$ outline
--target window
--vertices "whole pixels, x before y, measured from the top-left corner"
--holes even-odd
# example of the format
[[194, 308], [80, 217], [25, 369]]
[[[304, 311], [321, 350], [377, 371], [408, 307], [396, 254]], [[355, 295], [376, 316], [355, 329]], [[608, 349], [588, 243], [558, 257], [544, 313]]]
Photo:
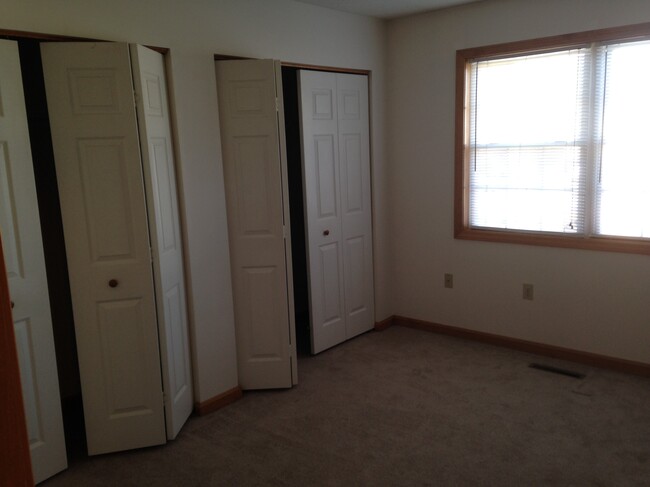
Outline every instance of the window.
[[456, 238], [644, 253], [650, 253], [650, 25], [635, 26], [457, 51], [456, 212]]

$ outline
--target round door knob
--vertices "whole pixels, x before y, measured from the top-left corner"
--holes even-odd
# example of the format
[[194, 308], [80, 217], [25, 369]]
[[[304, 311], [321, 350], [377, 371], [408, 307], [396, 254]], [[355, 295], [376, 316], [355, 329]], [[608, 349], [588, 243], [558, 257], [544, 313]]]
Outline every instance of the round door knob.
[[118, 286], [118, 281], [115, 279], [110, 279], [108, 283], [109, 287], [114, 288]]
[[324, 236], [328, 236], [330, 232], [329, 230], [324, 230], [323, 233]]

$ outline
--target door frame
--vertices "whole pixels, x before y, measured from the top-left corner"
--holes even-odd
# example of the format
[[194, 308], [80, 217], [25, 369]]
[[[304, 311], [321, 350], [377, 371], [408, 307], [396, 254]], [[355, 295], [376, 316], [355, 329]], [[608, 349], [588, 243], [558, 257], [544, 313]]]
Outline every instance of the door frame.
[[[354, 74], [365, 75], [369, 76], [369, 81], [372, 71], [363, 69], [352, 68], [336, 67], [295, 62], [284, 61], [280, 60], [281, 67], [290, 67], [302, 69], [331, 72]], [[224, 54], [218, 53], [213, 55], [214, 61], [233, 60], [243, 60], [262, 59], [243, 56]]]

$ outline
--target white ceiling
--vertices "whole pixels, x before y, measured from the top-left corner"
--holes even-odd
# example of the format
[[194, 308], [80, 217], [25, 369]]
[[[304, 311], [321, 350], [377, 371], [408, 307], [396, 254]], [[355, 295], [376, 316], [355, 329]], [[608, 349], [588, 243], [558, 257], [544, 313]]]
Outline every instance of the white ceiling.
[[418, 13], [468, 3], [472, 3], [479, 0], [296, 0], [305, 3], [311, 4], [342, 11], [381, 18], [391, 18]]

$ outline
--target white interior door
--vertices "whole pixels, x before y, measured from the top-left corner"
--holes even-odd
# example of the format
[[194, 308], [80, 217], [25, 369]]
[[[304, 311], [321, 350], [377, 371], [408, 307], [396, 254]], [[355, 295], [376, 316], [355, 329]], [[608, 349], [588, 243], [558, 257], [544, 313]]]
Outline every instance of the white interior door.
[[220, 119], [235, 309], [239, 380], [242, 389], [255, 389], [290, 387], [295, 381], [295, 346], [292, 296], [287, 291], [291, 275], [287, 273], [287, 261], [290, 257], [288, 202], [283, 192], [283, 173], [286, 179], [286, 156], [280, 143], [279, 113], [282, 84], [272, 60], [252, 60], [248, 61], [224, 61], [216, 63]]
[[2, 233], [12, 307], [32, 464], [35, 482], [40, 482], [66, 468], [67, 463], [51, 317], [40, 224], [22, 85], [18, 47], [17, 42], [0, 40], [0, 229]]
[[193, 410], [193, 401], [186, 298], [184, 279], [183, 254], [177, 196], [177, 191], [163, 55], [144, 46], [130, 45], [140, 136], [152, 250], [162, 365], [162, 371], [165, 399], [167, 434], [168, 439], [174, 439]]
[[299, 75], [304, 191], [311, 319], [312, 353], [317, 353], [374, 327], [369, 145], [367, 76], [300, 70]]
[[48, 43], [41, 46], [69, 270], [89, 455], [165, 443], [166, 438], [151, 255], [129, 52], [127, 44], [107, 43]]
[[346, 340], [343, 262], [341, 238], [340, 183], [336, 74], [312, 71], [299, 71], [299, 82], [301, 97], [300, 105], [303, 159], [303, 188], [305, 207], [310, 308], [312, 353], [318, 353]]
[[344, 273], [346, 338], [350, 338], [374, 328], [374, 286], [370, 162], [368, 88], [368, 77], [363, 75], [339, 74], [335, 75], [337, 80], [338, 128], [340, 175], [341, 239]]

